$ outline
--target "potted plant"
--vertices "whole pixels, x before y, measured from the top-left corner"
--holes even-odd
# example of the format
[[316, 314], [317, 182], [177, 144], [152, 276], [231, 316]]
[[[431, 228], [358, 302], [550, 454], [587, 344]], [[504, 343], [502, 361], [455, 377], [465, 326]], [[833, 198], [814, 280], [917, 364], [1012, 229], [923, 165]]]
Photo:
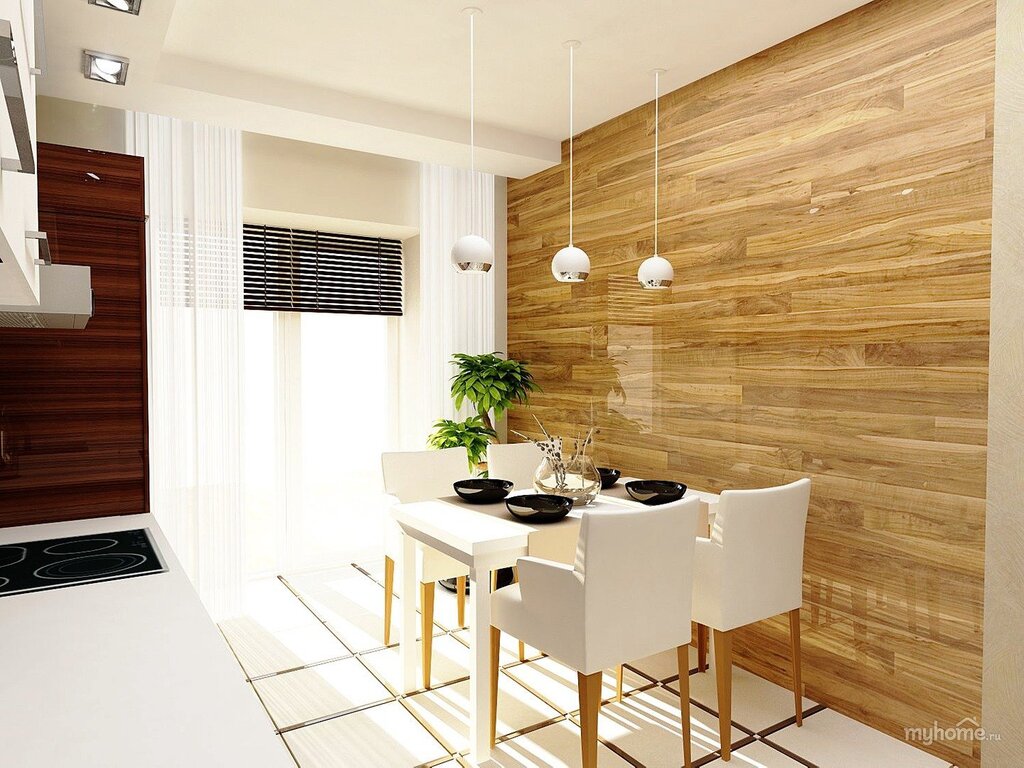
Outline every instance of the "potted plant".
[[539, 389], [525, 362], [501, 357], [499, 353], [472, 355], [458, 353], [451, 358], [458, 371], [451, 381], [451, 394], [454, 399], [456, 408], [460, 408], [465, 400], [470, 402], [485, 425], [493, 430], [490, 412], [494, 412], [495, 419], [500, 418], [514, 403], [525, 404], [531, 392]]
[[428, 437], [428, 445], [435, 449], [443, 449], [459, 447], [465, 447], [469, 458], [470, 470], [479, 467], [486, 453], [488, 443], [496, 437], [496, 433], [478, 416], [472, 416], [462, 422], [458, 422], [448, 419], [438, 420], [433, 426], [435, 431]]
[[478, 414], [460, 422], [442, 418], [433, 425], [434, 431], [428, 438], [428, 446], [437, 449], [464, 446], [468, 451], [471, 469], [486, 472], [485, 458], [487, 443], [498, 440], [491, 414], [497, 419], [514, 404], [527, 402], [530, 393], [539, 389], [528, 369], [527, 362], [504, 358], [498, 353], [471, 355], [460, 353], [453, 355], [452, 362], [457, 370], [451, 381], [451, 392], [456, 408], [461, 408], [464, 402], [470, 402]]
[[[485, 456], [488, 443], [498, 440], [490, 413], [497, 419], [515, 403], [525, 404], [531, 392], [539, 389], [524, 361], [503, 358], [499, 353], [472, 355], [460, 353], [453, 355], [452, 362], [457, 370], [451, 381], [451, 394], [458, 409], [468, 400], [478, 414], [460, 422], [442, 418], [434, 424], [434, 431], [428, 439], [428, 444], [436, 449], [464, 446], [469, 456], [470, 468], [486, 474]], [[512, 568], [499, 571], [498, 586], [504, 586], [512, 581]], [[449, 579], [439, 582], [452, 593], [456, 590], [456, 579]]]

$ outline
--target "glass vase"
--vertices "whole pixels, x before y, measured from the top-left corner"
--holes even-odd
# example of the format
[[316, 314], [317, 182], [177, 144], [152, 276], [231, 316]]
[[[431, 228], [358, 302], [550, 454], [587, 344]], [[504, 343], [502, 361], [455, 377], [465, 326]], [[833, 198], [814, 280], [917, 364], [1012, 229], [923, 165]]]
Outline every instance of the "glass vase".
[[573, 499], [574, 506], [589, 505], [596, 499], [601, 486], [600, 476], [592, 460], [584, 454], [576, 459], [563, 462], [565, 470], [554, 465], [549, 459], [545, 458], [538, 467], [534, 475], [534, 487], [540, 493], [565, 496]]

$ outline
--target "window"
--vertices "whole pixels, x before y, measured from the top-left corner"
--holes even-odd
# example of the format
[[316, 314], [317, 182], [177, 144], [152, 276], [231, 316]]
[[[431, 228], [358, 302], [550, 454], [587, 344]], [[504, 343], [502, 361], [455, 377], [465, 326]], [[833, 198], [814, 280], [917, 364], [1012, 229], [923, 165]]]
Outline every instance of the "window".
[[244, 303], [245, 313], [246, 565], [250, 574], [344, 563], [380, 550], [386, 511], [379, 465], [390, 431], [389, 316], [402, 315], [402, 243], [394, 240], [246, 224], [244, 228]]
[[397, 240], [247, 224], [243, 229], [244, 252], [244, 300], [246, 309], [378, 315], [402, 315], [402, 243]]
[[245, 383], [246, 563], [249, 574], [335, 565], [379, 553], [386, 513], [380, 471], [380, 453], [386, 450], [391, 425], [388, 348], [388, 317], [360, 315], [246, 311]]

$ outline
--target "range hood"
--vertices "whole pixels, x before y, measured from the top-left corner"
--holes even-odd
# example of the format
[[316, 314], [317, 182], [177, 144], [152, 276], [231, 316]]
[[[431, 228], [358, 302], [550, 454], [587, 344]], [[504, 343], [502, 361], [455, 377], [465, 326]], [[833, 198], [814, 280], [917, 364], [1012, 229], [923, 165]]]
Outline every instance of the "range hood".
[[0, 306], [0, 327], [67, 329], [83, 329], [93, 314], [93, 299], [91, 287], [91, 270], [88, 266], [57, 264], [39, 264], [39, 289], [40, 301], [37, 306]]

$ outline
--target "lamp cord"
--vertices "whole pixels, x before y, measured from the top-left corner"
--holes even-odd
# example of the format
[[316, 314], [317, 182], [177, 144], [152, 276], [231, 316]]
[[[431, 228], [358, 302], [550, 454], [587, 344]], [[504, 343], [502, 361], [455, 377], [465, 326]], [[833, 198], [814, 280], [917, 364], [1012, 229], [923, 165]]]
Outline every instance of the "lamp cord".
[[476, 182], [475, 169], [475, 43], [475, 13], [470, 13], [470, 49], [469, 53], [470, 65], [470, 129], [471, 151], [471, 220], [470, 231], [475, 230], [475, 213], [476, 197], [475, 186]]
[[659, 187], [659, 134], [660, 112], [659, 108], [660, 88], [660, 72], [655, 71], [655, 129], [654, 170], [654, 254], [659, 256], [658, 243]]
[[574, 138], [573, 127], [574, 83], [574, 55], [575, 45], [569, 45], [570, 55], [569, 102], [570, 158], [569, 197], [569, 246], [573, 247], [573, 228], [574, 220], [573, 216], [574, 212], [573, 207], [574, 169], [573, 142]]

